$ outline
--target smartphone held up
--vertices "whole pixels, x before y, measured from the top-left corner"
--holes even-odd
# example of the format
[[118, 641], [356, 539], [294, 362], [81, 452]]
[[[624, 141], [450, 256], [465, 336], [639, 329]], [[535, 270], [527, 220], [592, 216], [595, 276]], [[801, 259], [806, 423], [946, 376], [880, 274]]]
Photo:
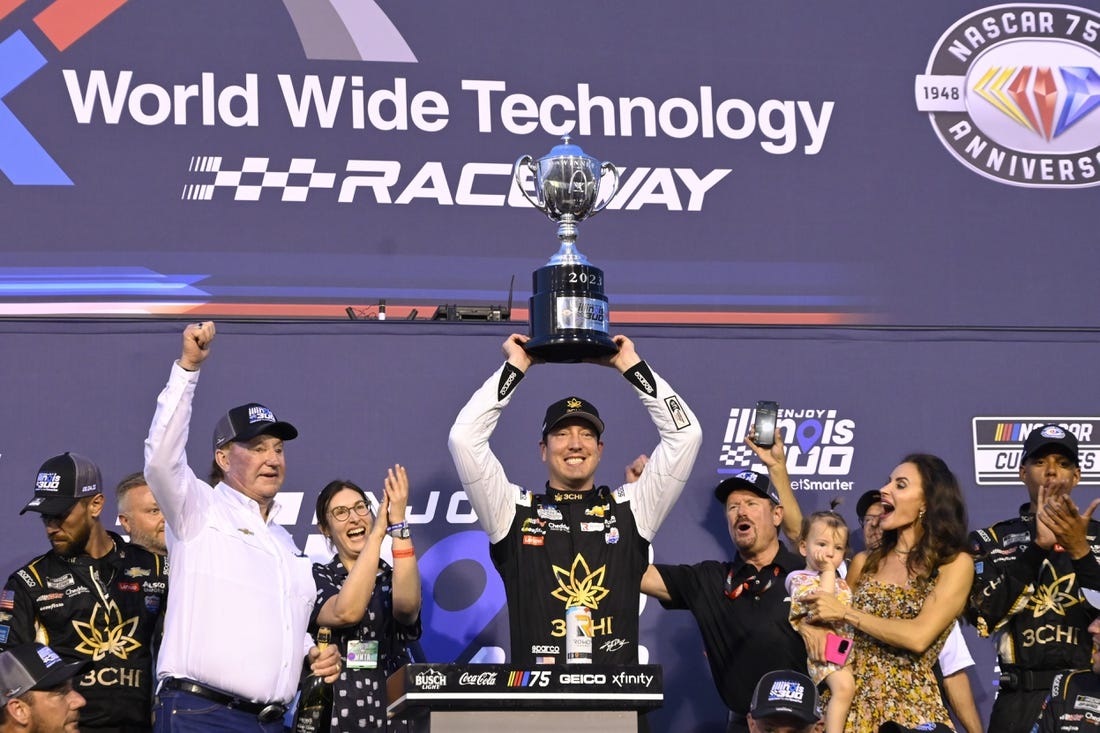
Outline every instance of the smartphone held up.
[[758, 401], [755, 408], [754, 429], [754, 436], [753, 441], [760, 447], [769, 448], [775, 443], [775, 434], [779, 404], [774, 401]]

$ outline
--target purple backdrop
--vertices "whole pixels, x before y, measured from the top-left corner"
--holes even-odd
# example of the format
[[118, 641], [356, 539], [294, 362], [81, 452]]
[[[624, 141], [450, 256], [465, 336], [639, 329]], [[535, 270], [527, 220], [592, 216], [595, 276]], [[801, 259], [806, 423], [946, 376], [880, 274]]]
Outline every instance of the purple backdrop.
[[[1017, 444], [974, 438], [974, 419], [999, 418], [1001, 425], [1066, 417], [1091, 429], [1100, 422], [1093, 408], [1095, 392], [1081, 376], [1100, 356], [1100, 344], [1094, 333], [956, 332], [850, 329], [774, 329], [636, 326], [629, 331], [639, 350], [689, 401], [704, 426], [704, 446], [684, 494], [655, 540], [654, 553], [660, 563], [729, 557], [732, 546], [710, 488], [738, 461], [728, 436], [736, 436], [739, 413], [761, 399], [777, 399], [802, 454], [790, 461], [803, 510], [820, 509], [840, 497], [842, 514], [854, 522], [854, 495], [882, 484], [900, 456], [915, 449], [943, 455], [965, 485], [972, 527], [1009, 517], [1026, 497], [1022, 485], [977, 484], [974, 457], [992, 449], [1014, 457]], [[223, 322], [197, 391], [191, 464], [200, 473], [208, 467], [208, 432], [225, 406], [258, 399], [301, 428], [301, 437], [291, 445], [284, 499], [301, 503], [292, 532], [313, 553], [325, 552], [311, 527], [312, 503], [324, 482], [341, 475], [376, 490], [388, 464], [407, 464], [413, 484], [411, 510], [426, 589], [424, 650], [431, 661], [468, 660], [506, 642], [499, 583], [487, 561], [486, 543], [465, 500], [445, 447], [447, 429], [467, 395], [500, 363], [500, 343], [517, 324], [364, 322]], [[0, 515], [0, 568], [7, 572], [47, 547], [40, 522], [16, 512], [31, 495], [34, 473], [44, 458], [67, 449], [82, 452], [99, 462], [109, 485], [142, 464], [142, 445], [156, 396], [178, 351], [181, 323], [168, 321], [0, 322], [5, 354], [0, 364], [6, 430], [0, 438], [0, 487], [8, 510]], [[535, 366], [503, 418], [492, 444], [513, 479], [534, 487], [546, 479], [537, 454], [538, 426], [545, 404], [576, 391], [597, 403], [608, 422], [601, 482], [616, 482], [632, 457], [653, 447], [657, 438], [639, 403], [612, 370], [589, 365]], [[642, 633], [651, 661], [664, 665], [668, 697], [654, 730], [711, 731], [722, 715], [690, 616], [647, 603], [642, 611]], [[991, 702], [992, 648], [986, 640], [970, 644], [976, 660], [975, 691], [985, 711]], [[1081, 503], [1095, 497], [1097, 435], [1083, 444], [1093, 483], [1077, 489]]]

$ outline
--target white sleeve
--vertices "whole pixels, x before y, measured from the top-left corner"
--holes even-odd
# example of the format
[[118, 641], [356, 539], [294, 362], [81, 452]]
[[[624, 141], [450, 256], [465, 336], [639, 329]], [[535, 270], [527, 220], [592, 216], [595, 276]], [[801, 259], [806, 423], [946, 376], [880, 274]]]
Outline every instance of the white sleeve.
[[[660, 442], [652, 452], [639, 480], [622, 488], [629, 494], [639, 532], [647, 541], [651, 541], [681, 493], [689, 477], [702, 441], [702, 431], [698, 420], [684, 401], [663, 378], [649, 368], [643, 360], [624, 375], [635, 387], [641, 400], [660, 434]], [[632, 372], [640, 367], [644, 370], [645, 378], [640, 379]], [[651, 386], [650, 390], [643, 389], [639, 384]]]
[[468, 499], [491, 543], [495, 543], [507, 536], [516, 512], [516, 499], [523, 489], [510, 483], [500, 463], [489, 446], [489, 440], [504, 408], [510, 401], [514, 384], [501, 384], [502, 376], [521, 374], [518, 370], [509, 370], [506, 363], [493, 374], [472, 396], [459, 413], [448, 437], [448, 447]]
[[213, 491], [210, 486], [196, 477], [187, 462], [186, 450], [192, 401], [199, 375], [199, 371], [189, 372], [174, 362], [168, 382], [158, 397], [156, 410], [145, 445], [145, 478], [164, 516], [170, 532], [177, 538], [183, 539], [202, 528], [205, 509], [212, 500]]
[[958, 622], [954, 622], [951, 630], [946, 640], [939, 656], [941, 670], [944, 678], [975, 664], [960, 628]]

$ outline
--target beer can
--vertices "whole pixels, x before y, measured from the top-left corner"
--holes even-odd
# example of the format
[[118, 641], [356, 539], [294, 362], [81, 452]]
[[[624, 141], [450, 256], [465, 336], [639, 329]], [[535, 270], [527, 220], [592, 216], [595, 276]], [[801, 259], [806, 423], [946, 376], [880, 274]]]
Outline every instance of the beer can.
[[591, 610], [584, 606], [571, 606], [566, 609], [566, 664], [591, 664], [593, 647]]

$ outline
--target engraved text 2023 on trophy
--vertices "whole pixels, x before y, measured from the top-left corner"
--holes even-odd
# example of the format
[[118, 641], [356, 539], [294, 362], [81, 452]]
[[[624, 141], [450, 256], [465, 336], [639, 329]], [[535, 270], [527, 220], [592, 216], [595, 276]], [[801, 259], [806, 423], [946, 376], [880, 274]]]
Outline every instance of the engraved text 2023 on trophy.
[[[613, 164], [599, 161], [585, 153], [566, 136], [562, 144], [554, 146], [548, 154], [536, 161], [527, 154], [516, 160], [513, 173], [516, 184], [527, 199], [550, 219], [558, 223], [559, 250], [546, 265], [533, 272], [533, 293], [530, 299], [530, 339], [524, 348], [534, 356], [550, 362], [574, 362], [611, 355], [618, 350], [608, 333], [608, 302], [603, 291], [603, 271], [588, 262], [587, 258], [576, 250], [577, 224], [603, 210], [618, 191], [619, 173]], [[606, 170], [611, 173], [613, 183], [609, 196], [599, 201], [600, 183]], [[521, 174], [525, 167], [533, 173], [536, 197], [531, 196], [523, 185]]]

